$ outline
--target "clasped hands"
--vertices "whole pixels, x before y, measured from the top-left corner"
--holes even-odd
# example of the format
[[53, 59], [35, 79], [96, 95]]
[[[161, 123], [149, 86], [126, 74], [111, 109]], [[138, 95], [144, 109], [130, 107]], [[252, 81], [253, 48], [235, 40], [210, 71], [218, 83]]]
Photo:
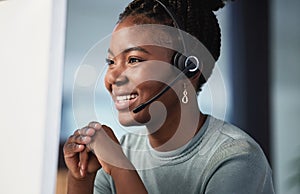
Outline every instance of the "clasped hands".
[[64, 146], [64, 156], [66, 164], [68, 168], [74, 177], [78, 179], [82, 179], [91, 174], [95, 174], [98, 169], [102, 167], [104, 171], [108, 174], [112, 174], [115, 169], [125, 168], [129, 169], [133, 167], [125, 155], [122, 149], [118, 140], [114, 134], [111, 128], [108, 127], [97, 122], [90, 122], [87, 126], [77, 130], [69, 137]]

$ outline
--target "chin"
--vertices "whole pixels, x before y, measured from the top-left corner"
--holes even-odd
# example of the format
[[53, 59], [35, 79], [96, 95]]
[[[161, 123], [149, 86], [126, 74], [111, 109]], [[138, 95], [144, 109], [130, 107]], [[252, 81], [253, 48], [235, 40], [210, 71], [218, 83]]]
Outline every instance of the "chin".
[[135, 114], [136, 113], [128, 112], [119, 112], [119, 123], [122, 125], [127, 127], [132, 126], [141, 126], [146, 124], [150, 119], [149, 114], [148, 115], [143, 111], [140, 112]]

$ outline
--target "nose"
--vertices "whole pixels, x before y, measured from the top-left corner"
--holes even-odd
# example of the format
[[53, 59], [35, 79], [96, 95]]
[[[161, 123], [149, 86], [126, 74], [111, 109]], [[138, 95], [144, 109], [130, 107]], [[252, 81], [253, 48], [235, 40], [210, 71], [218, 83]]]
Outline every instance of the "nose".
[[121, 75], [117, 77], [114, 83], [116, 86], [121, 86], [127, 83], [128, 81], [128, 80], [127, 76], [123, 75]]
[[127, 83], [128, 82], [128, 78], [126, 74], [126, 67], [123, 65], [114, 65], [114, 67], [108, 69], [106, 73], [106, 82], [108, 82], [111, 86], [113, 85], [117, 86], [121, 86]]

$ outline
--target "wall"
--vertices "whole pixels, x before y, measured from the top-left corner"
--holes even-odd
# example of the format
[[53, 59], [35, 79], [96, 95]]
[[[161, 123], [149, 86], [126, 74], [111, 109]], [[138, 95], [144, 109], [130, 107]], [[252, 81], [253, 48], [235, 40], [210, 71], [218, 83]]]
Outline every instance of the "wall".
[[1, 157], [0, 164], [1, 168], [0, 179], [0, 193], [19, 194], [19, 193], [30, 194], [47, 194], [54, 193], [55, 186], [56, 160], [59, 137], [59, 126], [61, 99], [62, 77], [62, 67], [64, 48], [65, 4], [65, 0], [46, 0], [42, 1], [26, 0], [21, 1], [11, 0], [6, 1], [0, 1], [0, 79], [1, 96], [0, 99], [1, 146], [0, 153]]
[[300, 0], [288, 0], [284, 1], [280, 0], [273, 0], [271, 6], [271, 40], [272, 76], [271, 82], [272, 92], [271, 94], [272, 98], [272, 118], [273, 140], [273, 153], [275, 183], [278, 194], [296, 194], [300, 193], [300, 181], [298, 177], [298, 185], [294, 184], [296, 174], [300, 174], [300, 160], [296, 161], [296, 159], [300, 157], [300, 143], [299, 139], [300, 135], [299, 119], [300, 113], [300, 89], [299, 85], [300, 81], [300, 23], [299, 16], [300, 18]]

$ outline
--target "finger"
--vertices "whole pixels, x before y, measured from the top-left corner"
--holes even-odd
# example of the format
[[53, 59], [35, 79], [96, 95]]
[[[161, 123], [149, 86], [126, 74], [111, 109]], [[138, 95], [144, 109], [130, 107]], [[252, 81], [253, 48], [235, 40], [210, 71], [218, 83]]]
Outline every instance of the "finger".
[[94, 151], [91, 146], [91, 142], [90, 144], [86, 144], [87, 153], [88, 152], [93, 152], [94, 154]]
[[68, 143], [64, 145], [64, 149], [63, 150], [65, 158], [73, 157], [74, 156], [78, 153], [83, 151], [85, 147], [86, 146], [74, 143]]
[[82, 145], [90, 143], [92, 138], [90, 136], [80, 135], [72, 135], [72, 137], [71, 135], [67, 141], [67, 143], [71, 143], [82, 144]]
[[79, 135], [84, 136], [93, 136], [95, 133], [96, 131], [97, 130], [91, 127], [87, 126], [85, 127], [84, 127], [75, 131], [74, 135], [77, 136], [81, 136]]
[[89, 127], [94, 128], [95, 130], [99, 130], [103, 127], [102, 126], [99, 122], [93, 121], [89, 123], [88, 126]]
[[74, 135], [72, 135], [68, 138], [67, 142], [79, 144], [86, 144], [86, 140], [87, 140], [84, 135], [81, 134], [83, 134], [82, 130], [83, 132], [82, 127], [81, 129], [77, 129], [73, 134]]
[[74, 131], [73, 135], [81, 135], [80, 132], [81, 129], [78, 129]]
[[95, 170], [98, 170], [101, 166], [101, 165], [98, 160], [98, 159], [95, 154], [91, 153], [89, 153], [89, 164], [93, 164], [92, 165], [88, 165], [86, 171], [89, 172], [95, 172]]
[[88, 163], [89, 156], [87, 151], [85, 148], [85, 150], [79, 153], [79, 157], [80, 163], [79, 161], [80, 167], [79, 165], [80, 169], [80, 173], [83, 178], [86, 175]]

